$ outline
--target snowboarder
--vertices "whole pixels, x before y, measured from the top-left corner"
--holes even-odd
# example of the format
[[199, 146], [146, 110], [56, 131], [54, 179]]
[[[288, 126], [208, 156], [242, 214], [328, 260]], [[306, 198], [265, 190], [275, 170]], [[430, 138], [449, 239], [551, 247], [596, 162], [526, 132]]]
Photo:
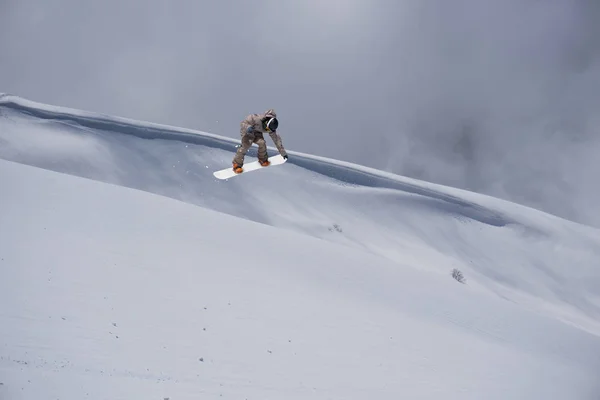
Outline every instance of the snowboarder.
[[254, 142], [258, 145], [258, 160], [263, 167], [269, 165], [266, 143], [263, 134], [268, 133], [275, 144], [280, 154], [287, 160], [288, 156], [283, 146], [281, 138], [277, 132], [278, 124], [276, 113], [274, 109], [270, 109], [265, 112], [260, 114], [249, 114], [241, 123], [240, 133], [241, 135], [241, 143], [232, 162], [234, 172], [239, 173], [243, 172], [243, 168], [244, 158], [247, 152]]

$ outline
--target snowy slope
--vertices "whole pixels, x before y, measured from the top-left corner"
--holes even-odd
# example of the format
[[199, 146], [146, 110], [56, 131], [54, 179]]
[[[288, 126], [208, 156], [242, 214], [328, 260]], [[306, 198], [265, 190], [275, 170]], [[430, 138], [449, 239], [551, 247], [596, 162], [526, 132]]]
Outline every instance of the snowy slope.
[[[211, 172], [230, 164], [238, 137], [224, 138], [206, 133], [164, 126], [35, 103], [15, 96], [3, 95], [0, 99], [0, 158], [156, 193], [225, 213], [369, 251], [401, 263], [447, 276], [453, 268], [461, 269], [471, 286], [575, 324], [596, 333], [600, 332], [600, 231], [573, 223], [529, 208], [481, 195], [410, 179], [350, 164], [290, 151], [291, 157], [286, 165], [225, 182], [216, 180]], [[282, 124], [282, 136], [289, 135]]]
[[[3, 194], [0, 198], [0, 255], [8, 278], [1, 282], [0, 335], [6, 338], [0, 360], [0, 382], [10, 376], [0, 390], [52, 390], [63, 398], [77, 398], [91, 390], [90, 398], [149, 395], [177, 398], [204, 391], [205, 397], [258, 398], [445, 398], [595, 398], [600, 349], [600, 232], [532, 209], [485, 196], [291, 151], [289, 163], [224, 182], [214, 179], [212, 171], [229, 164], [238, 141], [205, 133], [49, 106], [6, 95], [0, 97], [0, 158], [67, 174], [61, 175], [4, 162], [0, 166]], [[464, 286], [449, 277], [451, 268], [459, 268], [468, 278]], [[115, 185], [76, 179], [69, 174]]]
[[363, 251], [244, 220], [155, 195], [2, 161], [0, 165], [0, 183], [5, 193], [0, 199], [0, 248], [2, 268], [0, 315], [0, 394], [2, 399], [166, 399], [370, 399], [593, 399], [597, 392], [599, 338], [553, 319], [530, 313], [514, 304], [478, 293], [452, 280], [400, 265]]

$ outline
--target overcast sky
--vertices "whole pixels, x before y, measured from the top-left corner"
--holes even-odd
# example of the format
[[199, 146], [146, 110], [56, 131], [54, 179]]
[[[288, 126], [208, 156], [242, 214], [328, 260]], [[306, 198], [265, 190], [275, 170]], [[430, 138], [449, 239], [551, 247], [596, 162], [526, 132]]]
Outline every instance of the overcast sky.
[[0, 0], [0, 90], [38, 101], [186, 127], [238, 138], [239, 122], [246, 114], [276, 108], [280, 118], [280, 132], [288, 149], [341, 159], [414, 177], [489, 194], [526, 204], [572, 219], [600, 226], [600, 1], [594, 0], [224, 0], [95, 0]]

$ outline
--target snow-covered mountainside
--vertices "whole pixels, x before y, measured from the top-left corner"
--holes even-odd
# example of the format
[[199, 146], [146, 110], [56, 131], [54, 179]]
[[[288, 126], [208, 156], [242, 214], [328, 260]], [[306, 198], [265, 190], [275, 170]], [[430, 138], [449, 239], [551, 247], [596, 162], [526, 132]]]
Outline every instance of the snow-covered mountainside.
[[[600, 365], [600, 231], [528, 208], [486, 196], [414, 180], [342, 162], [290, 151], [288, 163], [225, 181], [214, 179], [212, 172], [230, 164], [238, 137], [224, 138], [206, 133], [49, 106], [6, 95], [0, 97], [0, 159], [0, 234], [0, 398], [261, 398], [294, 398], [595, 399], [600, 392], [597, 376]], [[454, 267], [463, 272], [467, 284], [460, 284], [449, 276]]]

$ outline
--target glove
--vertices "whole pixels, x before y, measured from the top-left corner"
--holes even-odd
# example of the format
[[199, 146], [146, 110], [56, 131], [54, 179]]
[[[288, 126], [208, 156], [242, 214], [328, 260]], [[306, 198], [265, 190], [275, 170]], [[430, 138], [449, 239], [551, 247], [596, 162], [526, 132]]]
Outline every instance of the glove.
[[287, 155], [283, 155], [283, 157], [286, 161], [288, 159], [288, 155], [286, 154]]
[[246, 131], [247, 131], [248, 134], [250, 134], [254, 132], [254, 128], [253, 126], [249, 126]]

